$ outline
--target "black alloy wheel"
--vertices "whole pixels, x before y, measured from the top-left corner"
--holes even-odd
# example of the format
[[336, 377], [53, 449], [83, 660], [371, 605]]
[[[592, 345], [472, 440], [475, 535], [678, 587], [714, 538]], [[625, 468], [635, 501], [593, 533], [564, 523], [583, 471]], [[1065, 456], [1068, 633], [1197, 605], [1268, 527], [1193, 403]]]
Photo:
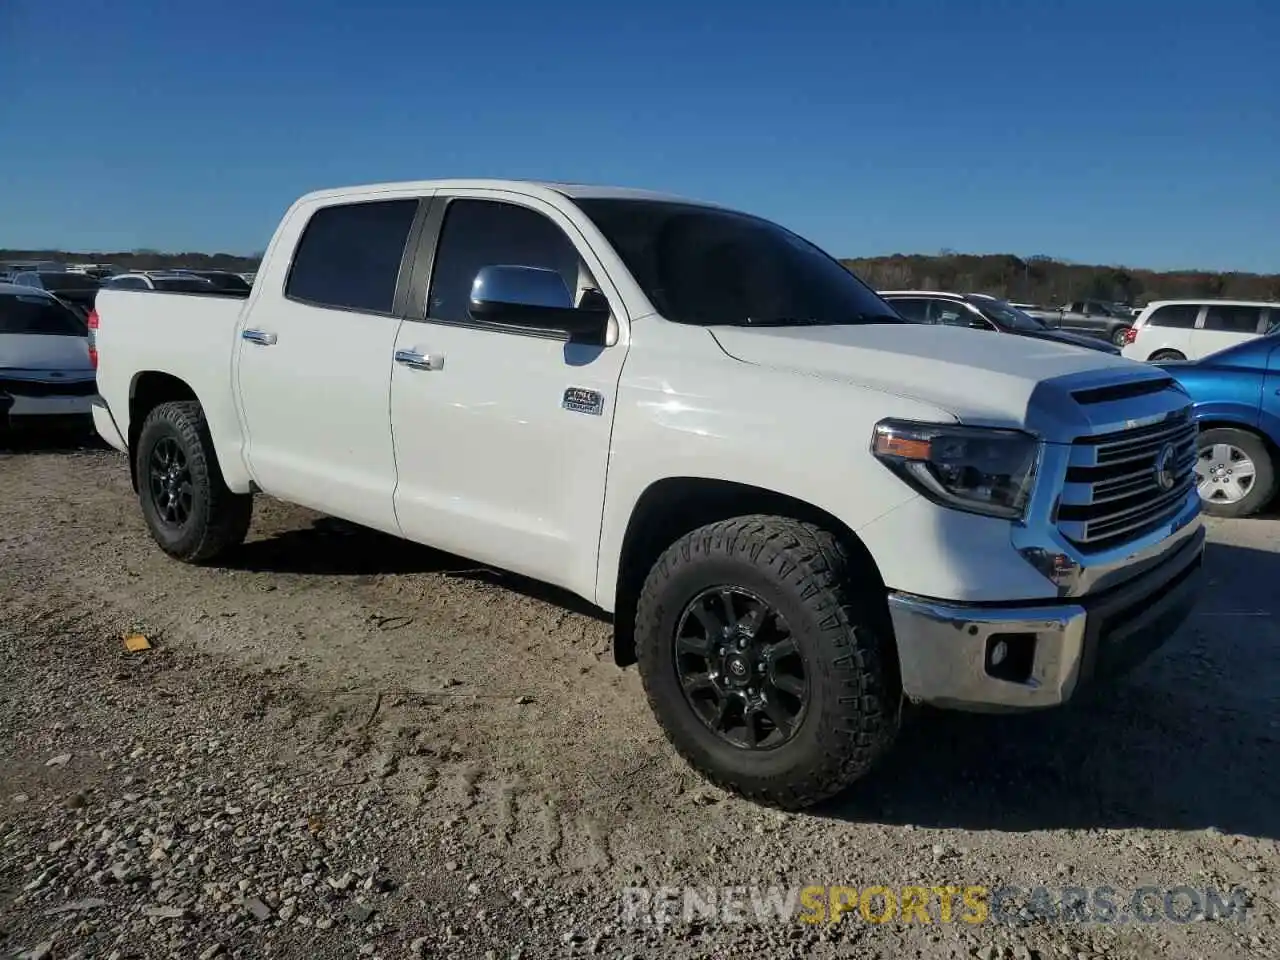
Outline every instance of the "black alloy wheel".
[[696, 715], [717, 736], [735, 746], [746, 749], [772, 749], [789, 741], [803, 722], [808, 700], [808, 680], [804, 659], [783, 616], [753, 592], [737, 586], [719, 586], [702, 591], [686, 607], [679, 620], [674, 639], [674, 663], [683, 694]]
[[154, 446], [150, 455], [148, 472], [150, 493], [158, 518], [167, 525], [174, 528], [181, 528], [191, 516], [194, 492], [189, 463], [177, 440], [172, 437], [163, 437]]

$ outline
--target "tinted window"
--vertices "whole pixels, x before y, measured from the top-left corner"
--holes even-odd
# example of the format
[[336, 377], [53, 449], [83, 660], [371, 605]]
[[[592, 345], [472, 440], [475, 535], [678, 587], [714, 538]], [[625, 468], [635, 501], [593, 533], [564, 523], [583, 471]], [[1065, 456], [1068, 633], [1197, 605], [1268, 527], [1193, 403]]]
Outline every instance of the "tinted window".
[[99, 282], [91, 276], [75, 273], [49, 273], [43, 272], [39, 274], [43, 287], [48, 290], [91, 290], [99, 288]]
[[0, 334], [27, 334], [73, 336], [85, 336], [86, 329], [77, 316], [66, 307], [47, 297], [40, 296], [0, 295]]
[[155, 289], [169, 292], [192, 293], [211, 293], [215, 288], [208, 282], [200, 278], [193, 277], [189, 278], [173, 277], [166, 278], [151, 278]]
[[1261, 308], [1255, 307], [1220, 305], [1209, 305], [1202, 329], [1239, 333], [1256, 333], [1260, 322]]
[[40, 288], [40, 280], [38, 274], [31, 272], [22, 272], [14, 275], [12, 282], [17, 285], [31, 287]]
[[1185, 328], [1193, 328], [1200, 309], [1199, 305], [1191, 304], [1176, 304], [1159, 307], [1152, 313], [1146, 322], [1150, 326]]
[[903, 317], [914, 322], [925, 323], [929, 322], [928, 317], [928, 300], [916, 298], [893, 298], [888, 301], [893, 308]]
[[434, 319], [458, 322], [469, 319], [468, 308], [472, 284], [478, 271], [485, 266], [508, 265], [539, 267], [558, 271], [570, 292], [577, 291], [579, 259], [576, 249], [560, 229], [543, 215], [524, 207], [497, 201], [459, 199], [451, 202], [447, 209], [434, 268], [429, 298], [428, 315]]
[[407, 237], [418, 206], [416, 198], [333, 206], [320, 209], [311, 218], [298, 244], [285, 290], [287, 296], [319, 305], [379, 313], [391, 313], [397, 280]]
[[677, 202], [609, 198], [578, 200], [578, 206], [591, 218], [617, 252], [657, 310], [671, 321], [694, 324], [775, 325], [846, 324], [876, 321], [902, 322], [884, 301], [843, 266], [808, 241], [769, 221], [727, 210]]
[[210, 272], [202, 272], [196, 275], [212, 284], [216, 289], [232, 291], [247, 292], [251, 289], [250, 285], [241, 277], [235, 274]]

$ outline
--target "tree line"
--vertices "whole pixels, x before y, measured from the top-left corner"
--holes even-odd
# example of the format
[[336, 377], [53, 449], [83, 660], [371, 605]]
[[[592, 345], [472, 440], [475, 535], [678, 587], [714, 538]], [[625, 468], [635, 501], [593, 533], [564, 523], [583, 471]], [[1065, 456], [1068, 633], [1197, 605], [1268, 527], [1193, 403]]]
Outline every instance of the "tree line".
[[[944, 251], [936, 255], [912, 254], [846, 259], [840, 261], [876, 289], [926, 289], [990, 294], [1051, 307], [1077, 299], [1098, 299], [1140, 305], [1152, 300], [1195, 297], [1280, 301], [1280, 274], [1196, 271], [1158, 271], [1109, 266], [1076, 264], [1043, 256], [973, 255]], [[124, 269], [158, 270], [177, 267], [248, 272], [256, 270], [262, 255], [243, 256], [227, 253], [168, 253], [145, 249], [122, 252], [71, 253], [66, 251], [0, 249], [0, 261], [15, 260], [109, 263]]]

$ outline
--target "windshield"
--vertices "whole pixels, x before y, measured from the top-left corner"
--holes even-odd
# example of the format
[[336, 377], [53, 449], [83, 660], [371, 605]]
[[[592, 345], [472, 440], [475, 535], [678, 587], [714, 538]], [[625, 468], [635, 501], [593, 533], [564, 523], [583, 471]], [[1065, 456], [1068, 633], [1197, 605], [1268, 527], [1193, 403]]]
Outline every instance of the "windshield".
[[576, 202], [610, 242], [657, 310], [670, 321], [699, 325], [763, 325], [776, 326], [906, 321], [842, 265], [805, 240], [775, 224], [744, 214], [686, 203], [632, 199], [596, 198]]
[[1013, 330], [1036, 331], [1049, 329], [1045, 324], [1005, 301], [983, 297], [971, 297], [970, 301], [999, 326]]
[[65, 306], [50, 297], [0, 294], [0, 335], [9, 334], [76, 336], [86, 336], [86, 329], [77, 316]]

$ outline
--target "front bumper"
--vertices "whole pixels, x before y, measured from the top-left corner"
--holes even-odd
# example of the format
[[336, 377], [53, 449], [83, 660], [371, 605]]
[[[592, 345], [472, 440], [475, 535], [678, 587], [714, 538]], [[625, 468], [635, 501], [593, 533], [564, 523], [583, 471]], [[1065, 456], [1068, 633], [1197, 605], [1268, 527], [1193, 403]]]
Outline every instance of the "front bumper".
[[901, 593], [889, 594], [889, 607], [898, 648], [904, 692], [911, 700], [954, 709], [989, 711], [1045, 708], [1066, 703], [1081, 684], [1127, 671], [1164, 643], [1190, 614], [1199, 593], [1205, 532], [1197, 522], [1159, 560], [1119, 585], [1064, 600], [1018, 605], [960, 604]]

